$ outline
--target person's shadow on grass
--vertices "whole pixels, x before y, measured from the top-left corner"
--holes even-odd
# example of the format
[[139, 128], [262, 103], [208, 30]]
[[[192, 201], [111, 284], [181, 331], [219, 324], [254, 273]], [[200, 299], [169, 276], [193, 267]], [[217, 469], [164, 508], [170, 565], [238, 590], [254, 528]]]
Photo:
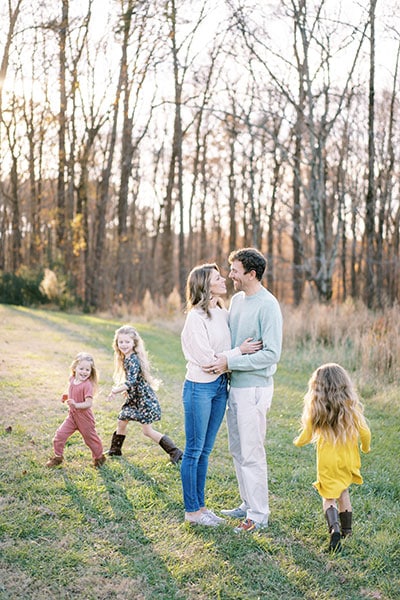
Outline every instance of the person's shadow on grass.
[[[66, 489], [73, 501], [97, 536], [103, 537], [109, 549], [108, 557], [101, 558], [104, 570], [114, 576], [118, 564], [121, 577], [140, 578], [146, 580], [146, 585], [150, 587], [155, 596], [162, 590], [166, 592], [171, 600], [181, 595], [175, 580], [170, 574], [158, 551], [154, 551], [152, 541], [143, 530], [138, 519], [135, 508], [127, 494], [125, 477], [127, 472], [132, 475], [145, 486], [157, 487], [157, 483], [141, 469], [131, 466], [124, 458], [119, 471], [107, 463], [96, 471], [104, 484], [108, 497], [109, 505], [104, 507], [104, 512], [99, 506], [98, 501], [94, 502], [79, 488], [73, 477], [62, 471]], [[164, 494], [160, 489], [157, 493]]]

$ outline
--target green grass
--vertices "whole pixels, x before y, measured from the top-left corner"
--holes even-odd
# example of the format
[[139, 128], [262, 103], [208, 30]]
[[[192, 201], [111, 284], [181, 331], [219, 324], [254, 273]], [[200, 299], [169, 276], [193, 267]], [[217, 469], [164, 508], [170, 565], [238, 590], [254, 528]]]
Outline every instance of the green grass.
[[[330, 556], [326, 551], [328, 540], [320, 499], [310, 486], [315, 476], [315, 455], [312, 446], [297, 450], [291, 443], [297, 432], [303, 396], [310, 373], [306, 357], [284, 355], [275, 380], [275, 395], [269, 417], [267, 439], [271, 509], [270, 524], [266, 532], [239, 536], [233, 532], [231, 524], [217, 529], [191, 528], [184, 524], [179, 469], [170, 464], [163, 450], [142, 436], [139, 425], [130, 424], [122, 459], [109, 459], [101, 470], [92, 469], [89, 451], [78, 434], [66, 446], [64, 467], [50, 470], [43, 465], [52, 453], [51, 440], [67, 411], [58, 399], [66, 385], [70, 361], [80, 349], [92, 352], [100, 372], [100, 386], [94, 409], [99, 433], [108, 448], [121, 400], [112, 405], [106, 398], [112, 382], [113, 365], [111, 343], [120, 321], [0, 305], [0, 599], [125, 599], [146, 600], [211, 599], [230, 600], [303, 599], [396, 599], [400, 598], [399, 435], [399, 390], [378, 386], [365, 396], [366, 412], [373, 434], [372, 453], [363, 457], [364, 485], [351, 490], [354, 514], [354, 536], [346, 542], [342, 555]], [[164, 414], [159, 428], [184, 445], [183, 420], [180, 393], [185, 370], [178, 335], [152, 325], [136, 323], [163, 384], [158, 392]], [[207, 491], [208, 506], [217, 509], [238, 503], [237, 485], [227, 446], [226, 428], [223, 424], [211, 457]]]

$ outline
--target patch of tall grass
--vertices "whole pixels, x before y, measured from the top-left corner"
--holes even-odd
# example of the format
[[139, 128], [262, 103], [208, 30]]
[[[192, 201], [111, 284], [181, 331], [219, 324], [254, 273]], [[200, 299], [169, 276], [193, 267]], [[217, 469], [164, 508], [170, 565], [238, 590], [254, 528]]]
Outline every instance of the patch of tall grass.
[[292, 361], [296, 364], [296, 358], [300, 353], [303, 360], [311, 366], [330, 361], [338, 362], [356, 374], [356, 378], [371, 383], [377, 380], [389, 383], [399, 380], [400, 372], [400, 321], [399, 307], [395, 306], [380, 312], [371, 311], [361, 304], [348, 301], [340, 305], [304, 304], [297, 308], [284, 306], [284, 351], [292, 355]]
[[[283, 352], [288, 355], [294, 371], [301, 362], [301, 368], [306, 365], [312, 370], [321, 363], [333, 361], [340, 363], [351, 372], [356, 381], [365, 387], [374, 386], [377, 380], [388, 385], [400, 379], [400, 362], [397, 358], [400, 354], [400, 312], [398, 304], [380, 311], [371, 311], [362, 303], [350, 299], [341, 304], [322, 304], [305, 302], [298, 308], [281, 303], [284, 319], [284, 341]], [[113, 317], [128, 321], [133, 318], [137, 321], [149, 322], [179, 334], [183, 326], [185, 314], [179, 300], [179, 295], [176, 288], [166, 301], [156, 303], [148, 292], [140, 306], [131, 306], [124, 304], [113, 307], [111, 313]], [[227, 298], [226, 305], [230, 304]]]

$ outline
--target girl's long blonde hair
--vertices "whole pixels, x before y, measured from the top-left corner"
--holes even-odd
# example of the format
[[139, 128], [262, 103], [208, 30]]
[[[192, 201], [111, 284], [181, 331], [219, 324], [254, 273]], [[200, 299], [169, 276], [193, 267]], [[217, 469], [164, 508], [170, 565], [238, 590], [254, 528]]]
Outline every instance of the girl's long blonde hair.
[[[214, 269], [215, 271], [220, 272], [216, 263], [206, 263], [194, 267], [190, 272], [186, 284], [186, 306], [188, 311], [195, 307], [203, 309], [209, 317], [210, 314], [209, 309], [211, 300], [212, 300], [210, 288], [211, 282], [211, 275]], [[218, 299], [217, 303], [221, 308], [223, 305], [222, 300]]]
[[84, 352], [79, 352], [73, 361], [70, 366], [71, 373], [75, 378], [76, 372], [76, 368], [78, 364], [82, 361], [88, 361], [91, 365], [91, 372], [89, 378], [93, 385], [94, 389], [96, 389], [98, 384], [98, 372], [95, 365], [93, 357], [89, 354]]
[[349, 440], [357, 437], [359, 427], [366, 424], [363, 405], [349, 376], [345, 369], [336, 363], [326, 363], [317, 368], [310, 378], [307, 392], [304, 398], [304, 405], [302, 417], [302, 427], [311, 426], [314, 438], [321, 437], [333, 443], [345, 443]]
[[125, 325], [116, 330], [112, 346], [114, 350], [114, 381], [119, 384], [125, 380], [125, 375], [124, 362], [125, 356], [118, 347], [118, 335], [129, 335], [133, 341], [133, 351], [138, 357], [143, 377], [147, 382], [155, 388], [158, 387], [159, 381], [152, 376], [150, 364], [143, 340], [135, 328], [129, 325]]

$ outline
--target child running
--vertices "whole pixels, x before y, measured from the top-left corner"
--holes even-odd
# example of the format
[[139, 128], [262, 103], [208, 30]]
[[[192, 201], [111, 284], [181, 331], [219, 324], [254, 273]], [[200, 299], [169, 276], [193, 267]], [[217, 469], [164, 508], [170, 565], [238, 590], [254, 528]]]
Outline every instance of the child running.
[[299, 436], [294, 440], [294, 444], [299, 447], [315, 441], [317, 450], [317, 481], [312, 483], [323, 499], [323, 508], [330, 535], [329, 551], [341, 551], [341, 538], [352, 534], [352, 509], [349, 492], [350, 483], [363, 484], [360, 472], [361, 463], [357, 440], [361, 439], [361, 450], [365, 453], [370, 451], [371, 434], [363, 413], [363, 406], [348, 374], [343, 367], [332, 362], [318, 367], [309, 380], [308, 390], [304, 398], [304, 406], [302, 416], [302, 430]]
[[92, 409], [94, 391], [98, 382], [98, 374], [92, 356], [86, 353], [80, 352], [71, 364], [71, 375], [69, 382], [68, 394], [62, 397], [62, 401], [69, 405], [68, 416], [56, 432], [53, 440], [54, 456], [46, 463], [46, 467], [54, 467], [60, 465], [63, 461], [63, 453], [66, 442], [71, 435], [76, 431], [80, 432], [86, 444], [91, 449], [93, 460], [93, 465], [98, 468], [105, 462], [106, 458], [103, 453], [103, 446], [100, 438], [96, 431], [94, 415]]
[[161, 419], [161, 410], [159, 402], [152, 386], [156, 383], [151, 376], [149, 363], [143, 340], [135, 329], [128, 325], [124, 325], [115, 332], [113, 344], [115, 369], [114, 374], [115, 385], [109, 395], [109, 400], [113, 400], [116, 394], [124, 393], [125, 401], [118, 416], [117, 428], [112, 437], [111, 446], [108, 452], [109, 456], [122, 456], [121, 449], [126, 436], [128, 421], [135, 421], [141, 423], [143, 434], [158, 443], [165, 452], [169, 454], [170, 459], [173, 464], [177, 464], [181, 458], [183, 453], [168, 436], [154, 430], [151, 424]]

